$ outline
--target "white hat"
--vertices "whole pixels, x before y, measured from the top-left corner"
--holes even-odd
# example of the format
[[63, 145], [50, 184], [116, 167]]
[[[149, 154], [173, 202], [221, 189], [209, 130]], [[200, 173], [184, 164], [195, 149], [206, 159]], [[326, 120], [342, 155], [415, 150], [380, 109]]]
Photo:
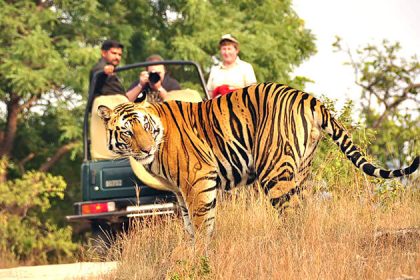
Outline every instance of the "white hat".
[[237, 44], [239, 44], [238, 40], [230, 34], [226, 34], [224, 35], [223, 35], [219, 41], [219, 45], [224, 41], [229, 41], [233, 42]]

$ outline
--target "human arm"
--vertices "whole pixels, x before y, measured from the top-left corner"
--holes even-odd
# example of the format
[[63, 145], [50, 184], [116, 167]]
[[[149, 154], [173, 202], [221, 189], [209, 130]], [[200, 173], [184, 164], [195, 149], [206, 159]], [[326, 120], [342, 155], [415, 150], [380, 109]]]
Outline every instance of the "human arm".
[[130, 102], [134, 102], [135, 100], [142, 90], [140, 83], [139, 83], [133, 87], [126, 92], [126, 95]]
[[126, 93], [127, 98], [132, 102], [135, 101], [138, 96], [142, 91], [145, 85], [147, 84], [148, 80], [148, 72], [146, 71], [142, 71], [139, 76], [139, 79], [137, 83], [137, 81], [132, 84], [129, 89]]
[[207, 83], [207, 89], [209, 93], [210, 97], [210, 98], [214, 98], [213, 94], [214, 86], [215, 88], [213, 80], [214, 73], [213, 75], [214, 71], [214, 67], [211, 68], [211, 69]]
[[[102, 89], [105, 83], [107, 76], [105, 73], [101, 73], [96, 76], [96, 79], [94, 92], [96, 95], [100, 95], [102, 93]], [[91, 68], [89, 78], [90, 87], [93, 82], [94, 74], [100, 71], [104, 71], [104, 67], [106, 66], [106, 61], [103, 59], [101, 59]]]

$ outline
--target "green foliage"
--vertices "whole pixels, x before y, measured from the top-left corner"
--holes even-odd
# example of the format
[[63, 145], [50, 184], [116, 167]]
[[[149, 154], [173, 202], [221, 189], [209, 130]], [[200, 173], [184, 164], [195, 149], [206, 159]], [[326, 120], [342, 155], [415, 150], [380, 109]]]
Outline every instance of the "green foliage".
[[[37, 155], [33, 159], [29, 161], [24, 165], [18, 161], [13, 167], [9, 165], [9, 171], [13, 170], [13, 173], [9, 173], [9, 178], [14, 178], [17, 176], [21, 176], [23, 172], [28, 169], [36, 169], [50, 157], [51, 157], [58, 148], [65, 143], [73, 142], [78, 143], [71, 152], [71, 155], [74, 160], [77, 155], [77, 152], [81, 152], [82, 146], [80, 141], [82, 133], [82, 112], [83, 108], [79, 106], [72, 109], [67, 107], [65, 111], [63, 103], [55, 107], [51, 106], [45, 106], [41, 112], [28, 112], [18, 127], [15, 144], [20, 149], [14, 149], [12, 153], [12, 158], [21, 160], [31, 154]], [[73, 168], [79, 169], [80, 163], [74, 163]], [[65, 175], [64, 171], [57, 174]]]
[[[24, 174], [22, 178], [0, 184], [0, 227], [0, 252], [9, 252], [20, 261], [25, 261], [37, 263], [45, 263], [49, 261], [61, 261], [72, 256], [78, 246], [71, 242], [71, 229], [68, 227], [59, 228], [49, 220], [44, 218], [43, 214], [49, 210], [51, 206], [50, 202], [52, 198], [63, 198], [66, 185], [62, 177], [52, 175], [39, 172], [30, 171]], [[0, 172], [4, 172], [7, 164], [6, 158], [1, 161]]]
[[372, 144], [369, 148], [369, 153], [377, 155], [378, 159], [389, 167], [392, 168], [397, 168], [409, 165], [416, 155], [418, 155], [420, 150], [420, 116], [415, 117], [413, 115], [402, 112], [398, 112], [391, 118], [385, 119], [381, 124], [380, 129], [369, 129], [372, 133]]
[[[313, 178], [316, 182], [314, 192], [333, 192], [335, 196], [340, 196], [357, 195], [358, 199], [362, 198], [366, 196], [384, 209], [387, 209], [395, 203], [406, 191], [405, 183], [398, 179], [385, 179], [372, 177], [364, 175], [360, 170], [356, 170], [354, 166], [344, 155], [334, 142], [327, 135], [320, 143], [317, 153], [313, 163]], [[384, 138], [383, 134], [387, 133], [386, 129], [379, 132], [363, 127], [359, 124], [354, 124], [352, 118], [354, 107], [351, 100], [347, 100], [341, 111], [337, 112], [334, 106], [335, 101], [323, 96], [323, 103], [330, 111], [335, 113], [336, 117], [346, 128], [352, 137], [353, 143], [357, 145], [362, 152], [366, 155], [369, 160], [379, 166], [384, 166], [382, 159], [391, 151], [389, 147], [395, 146], [395, 141], [388, 138]], [[381, 139], [388, 139], [389, 143], [384, 143], [384, 148], [379, 148], [377, 138]], [[396, 128], [394, 123], [394, 130], [401, 132], [401, 127]], [[419, 140], [414, 137], [412, 141]], [[397, 134], [392, 137], [399, 137]], [[344, 190], [343, 186], [348, 186]]]
[[378, 179], [374, 190], [374, 194], [376, 199], [380, 204], [381, 206], [385, 207], [389, 207], [393, 205], [406, 191], [405, 187], [400, 181], [396, 180], [382, 180]]
[[[332, 140], [327, 136], [322, 139], [318, 148], [317, 154], [314, 159], [313, 166], [315, 181], [324, 182], [316, 187], [321, 191], [332, 191], [344, 185], [349, 186], [353, 186], [353, 179], [357, 171], [354, 166], [345, 156]], [[360, 147], [364, 147], [369, 138], [363, 132], [360, 128], [358, 124], [352, 124], [351, 116], [353, 108], [353, 104], [351, 100], [347, 100], [341, 111], [337, 113], [334, 105], [335, 101], [323, 96], [323, 103], [347, 129], [350, 134], [352, 134], [353, 142]], [[340, 173], [340, 177], [336, 175]]]
[[171, 280], [176, 280], [185, 279], [186, 276], [189, 279], [194, 279], [195, 277], [199, 277], [199, 279], [212, 279], [210, 260], [207, 256], [201, 256], [192, 262], [189, 260], [177, 260], [175, 265], [181, 269], [181, 273], [176, 272], [172, 275], [170, 277]]
[[[52, 1], [24, 1], [10, 2], [0, 1], [0, 8], [2, 12], [0, 19], [0, 45], [3, 50], [0, 60], [0, 103], [8, 109], [1, 117], [0, 128], [5, 138], [0, 137], [0, 141], [8, 141], [13, 144], [1, 153], [10, 157], [11, 162], [19, 166], [22, 161], [28, 162], [27, 155], [33, 155], [30, 164], [32, 168], [38, 168], [44, 161], [52, 156], [61, 146], [73, 141], [81, 141], [80, 116], [83, 109], [82, 94], [86, 92], [89, 82], [87, 78], [90, 66], [97, 60], [97, 49], [89, 45], [93, 40], [84, 37], [86, 28], [91, 27], [96, 18], [91, 19], [87, 12], [98, 14], [96, 1], [71, 1], [71, 11], [62, 9], [66, 5], [65, 1], [55, 1], [54, 8]], [[47, 126], [56, 122], [48, 112], [50, 107], [54, 107], [54, 114], [61, 117], [59, 126], [54, 126], [55, 132], [50, 129], [49, 133], [45, 134], [30, 125], [33, 118]], [[92, 30], [98, 36], [106, 29], [98, 27]], [[18, 114], [16, 124], [10, 121], [9, 115]], [[43, 149], [48, 145], [44, 143], [50, 143], [48, 149]], [[17, 133], [19, 140], [15, 139]]]
[[108, 17], [112, 16], [114, 30], [107, 33], [107, 35], [121, 40], [126, 46], [124, 53], [127, 63], [142, 61], [151, 54], [158, 53], [167, 59], [183, 59], [197, 61], [203, 68], [207, 74], [213, 62], [212, 57], [219, 56], [218, 43], [221, 36], [226, 33], [233, 33], [241, 43], [241, 58], [252, 63], [259, 81], [276, 81], [293, 84], [302, 87], [305, 79], [300, 77], [294, 81], [290, 75], [292, 71], [311, 55], [315, 53], [314, 37], [309, 30], [304, 28], [304, 21], [298, 18], [291, 6], [291, 1], [222, 1], [218, 0], [206, 1], [184, 0], [171, 1], [163, 0], [157, 1], [133, 0], [131, 1], [100, 1], [102, 5], [100, 11], [105, 11], [101, 24], [112, 20]]
[[0, 3], [0, 8], [7, 11], [0, 21], [0, 44], [3, 50], [0, 67], [1, 76], [0, 85], [7, 92], [13, 91], [26, 99], [30, 97], [35, 93], [42, 93], [56, 88], [60, 86], [66, 77], [67, 67], [65, 58], [54, 44], [54, 42], [50, 36], [51, 28], [54, 24], [54, 15], [52, 11], [48, 9], [38, 11], [33, 3], [25, 0], [14, 5]]

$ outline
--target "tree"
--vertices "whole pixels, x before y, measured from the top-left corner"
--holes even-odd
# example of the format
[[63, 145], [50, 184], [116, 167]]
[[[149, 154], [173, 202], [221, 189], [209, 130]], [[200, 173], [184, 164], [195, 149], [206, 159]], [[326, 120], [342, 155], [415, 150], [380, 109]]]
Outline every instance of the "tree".
[[295, 82], [298, 86], [303, 86], [299, 79], [293, 80], [290, 74], [297, 66], [315, 52], [314, 37], [309, 30], [304, 28], [304, 22], [296, 15], [291, 6], [291, 1], [222, 1], [218, 0], [206, 1], [184, 0], [180, 1], [156, 1], [152, 13], [163, 22], [156, 22], [156, 28], [152, 29], [153, 33], [149, 32], [150, 40], [146, 41], [149, 47], [148, 51], [162, 53], [165, 57], [194, 60], [200, 63], [207, 72], [213, 62], [212, 57], [217, 57], [218, 53], [217, 42], [224, 33], [233, 33], [241, 43], [241, 57], [253, 64], [258, 81]]
[[[87, 78], [90, 67], [98, 58], [98, 44], [106, 37], [115, 35], [116, 29], [102, 23], [116, 15], [123, 20], [115, 22], [124, 30], [124, 13], [126, 9], [120, 4], [111, 3], [105, 4], [95, 0], [79, 1], [0, 1], [0, 45], [2, 49], [0, 60], [0, 150], [0, 186], [2, 190], [0, 199], [2, 234], [0, 234], [0, 254], [9, 244], [13, 244], [13, 248], [9, 248], [17, 259], [27, 259], [31, 252], [44, 251], [40, 259], [56, 250], [56, 257], [60, 259], [60, 250], [65, 250], [67, 255], [71, 254], [68, 248], [72, 248], [69, 228], [57, 229], [56, 217], [52, 218], [50, 206], [57, 200], [63, 199], [66, 183], [61, 176], [55, 176], [45, 172], [51, 171], [55, 174], [67, 175], [65, 167], [60, 169], [58, 162], [71, 151], [76, 153], [81, 145], [81, 126], [83, 115], [85, 93], [89, 82]], [[123, 40], [127, 33], [121, 32], [115, 38]], [[26, 229], [30, 233], [27, 237], [22, 229]], [[81, 169], [79, 160], [76, 170]]]
[[[25, 164], [37, 159], [39, 164], [36, 168], [42, 171], [47, 171], [70, 151], [79, 148], [81, 141], [80, 110], [89, 82], [87, 78], [90, 67], [97, 60], [99, 52], [97, 46], [104, 38], [114, 36], [125, 43], [132, 35], [132, 26], [124, 24], [127, 10], [123, 3], [91, 0], [85, 1], [6, 1], [0, 0], [0, 8], [2, 15], [0, 19], [0, 45], [3, 51], [0, 60], [0, 104], [5, 110], [0, 119], [0, 158], [7, 157], [19, 167], [20, 171], [24, 171]], [[42, 116], [46, 112], [51, 112], [50, 107], [55, 107], [55, 115], [60, 118], [59, 136], [45, 141], [52, 142], [48, 153], [39, 152], [39, 147], [42, 151], [46, 145], [37, 146], [30, 144], [32, 139], [43, 138], [35, 131], [27, 136], [29, 141], [20, 142], [23, 146], [16, 147], [17, 129], [25, 127], [35, 115]], [[34, 148], [24, 155], [18, 151], [29, 147]], [[0, 181], [5, 182], [8, 173], [7, 171]], [[115, 22], [116, 27], [105, 23]]]
[[[1, 1], [0, 6], [3, 14], [0, 20], [0, 44], [3, 50], [3, 54], [0, 60], [0, 100], [4, 105], [6, 112], [3, 120], [0, 141], [0, 157], [12, 157], [18, 127], [20, 123], [25, 121], [25, 116], [37, 105], [39, 110], [43, 110], [46, 106], [51, 106], [51, 98], [59, 103], [63, 97], [63, 92], [69, 88], [70, 80], [77, 78], [71, 71], [68, 53], [75, 51], [82, 52], [77, 48], [77, 43], [69, 41], [62, 34], [52, 35], [56, 33], [57, 19], [53, 12], [45, 6], [46, 1], [33, 2], [23, 1], [11, 4]], [[20, 161], [22, 165], [33, 157], [34, 153], [30, 153]], [[86, 58], [86, 53], [81, 59]], [[4, 182], [6, 178], [0, 178]]]
[[418, 139], [420, 133], [420, 115], [419, 100], [420, 84], [418, 80], [420, 76], [420, 64], [416, 56], [406, 59], [399, 55], [401, 48], [399, 42], [391, 43], [384, 39], [381, 46], [369, 45], [356, 51], [356, 58], [350, 49], [342, 48], [339, 37], [335, 45], [337, 49], [348, 53], [350, 59], [349, 63], [354, 69], [356, 84], [362, 88], [361, 98], [362, 112], [361, 116], [365, 120], [367, 127], [377, 132], [376, 138], [370, 146], [368, 151], [378, 156], [392, 168], [408, 164], [417, 154], [420, 146]]
[[[44, 219], [44, 214], [51, 206], [50, 200], [54, 197], [63, 197], [64, 191], [66, 185], [62, 177], [49, 175], [43, 172], [36, 172], [32, 171], [27, 173], [21, 178], [14, 180], [9, 180], [5, 183], [0, 183], [0, 191], [2, 195], [0, 197], [0, 255], [5, 262], [15, 259], [21, 261], [39, 264], [49, 261], [61, 261], [69, 260], [77, 248], [76, 244], [72, 243], [71, 238], [71, 230], [69, 226], [59, 228], [49, 220]], [[0, 160], [0, 173], [5, 172], [4, 168], [6, 164], [5, 160]]]

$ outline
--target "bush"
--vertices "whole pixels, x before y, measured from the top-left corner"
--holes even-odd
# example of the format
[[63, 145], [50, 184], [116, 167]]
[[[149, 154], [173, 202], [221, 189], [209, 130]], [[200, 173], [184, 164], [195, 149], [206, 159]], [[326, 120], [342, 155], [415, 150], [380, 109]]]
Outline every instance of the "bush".
[[[53, 198], [63, 198], [66, 184], [61, 176], [54, 176], [50, 174], [41, 172], [31, 171], [25, 173], [21, 178], [0, 183], [0, 228], [0, 255], [15, 259], [7, 261], [11, 264], [14, 261], [37, 264], [52, 262], [59, 262], [64, 261], [72, 257], [78, 246], [71, 241], [71, 227], [60, 228], [47, 218], [45, 218], [45, 212], [51, 207], [50, 200]], [[0, 172], [4, 172], [8, 164], [7, 159], [0, 159]]]

